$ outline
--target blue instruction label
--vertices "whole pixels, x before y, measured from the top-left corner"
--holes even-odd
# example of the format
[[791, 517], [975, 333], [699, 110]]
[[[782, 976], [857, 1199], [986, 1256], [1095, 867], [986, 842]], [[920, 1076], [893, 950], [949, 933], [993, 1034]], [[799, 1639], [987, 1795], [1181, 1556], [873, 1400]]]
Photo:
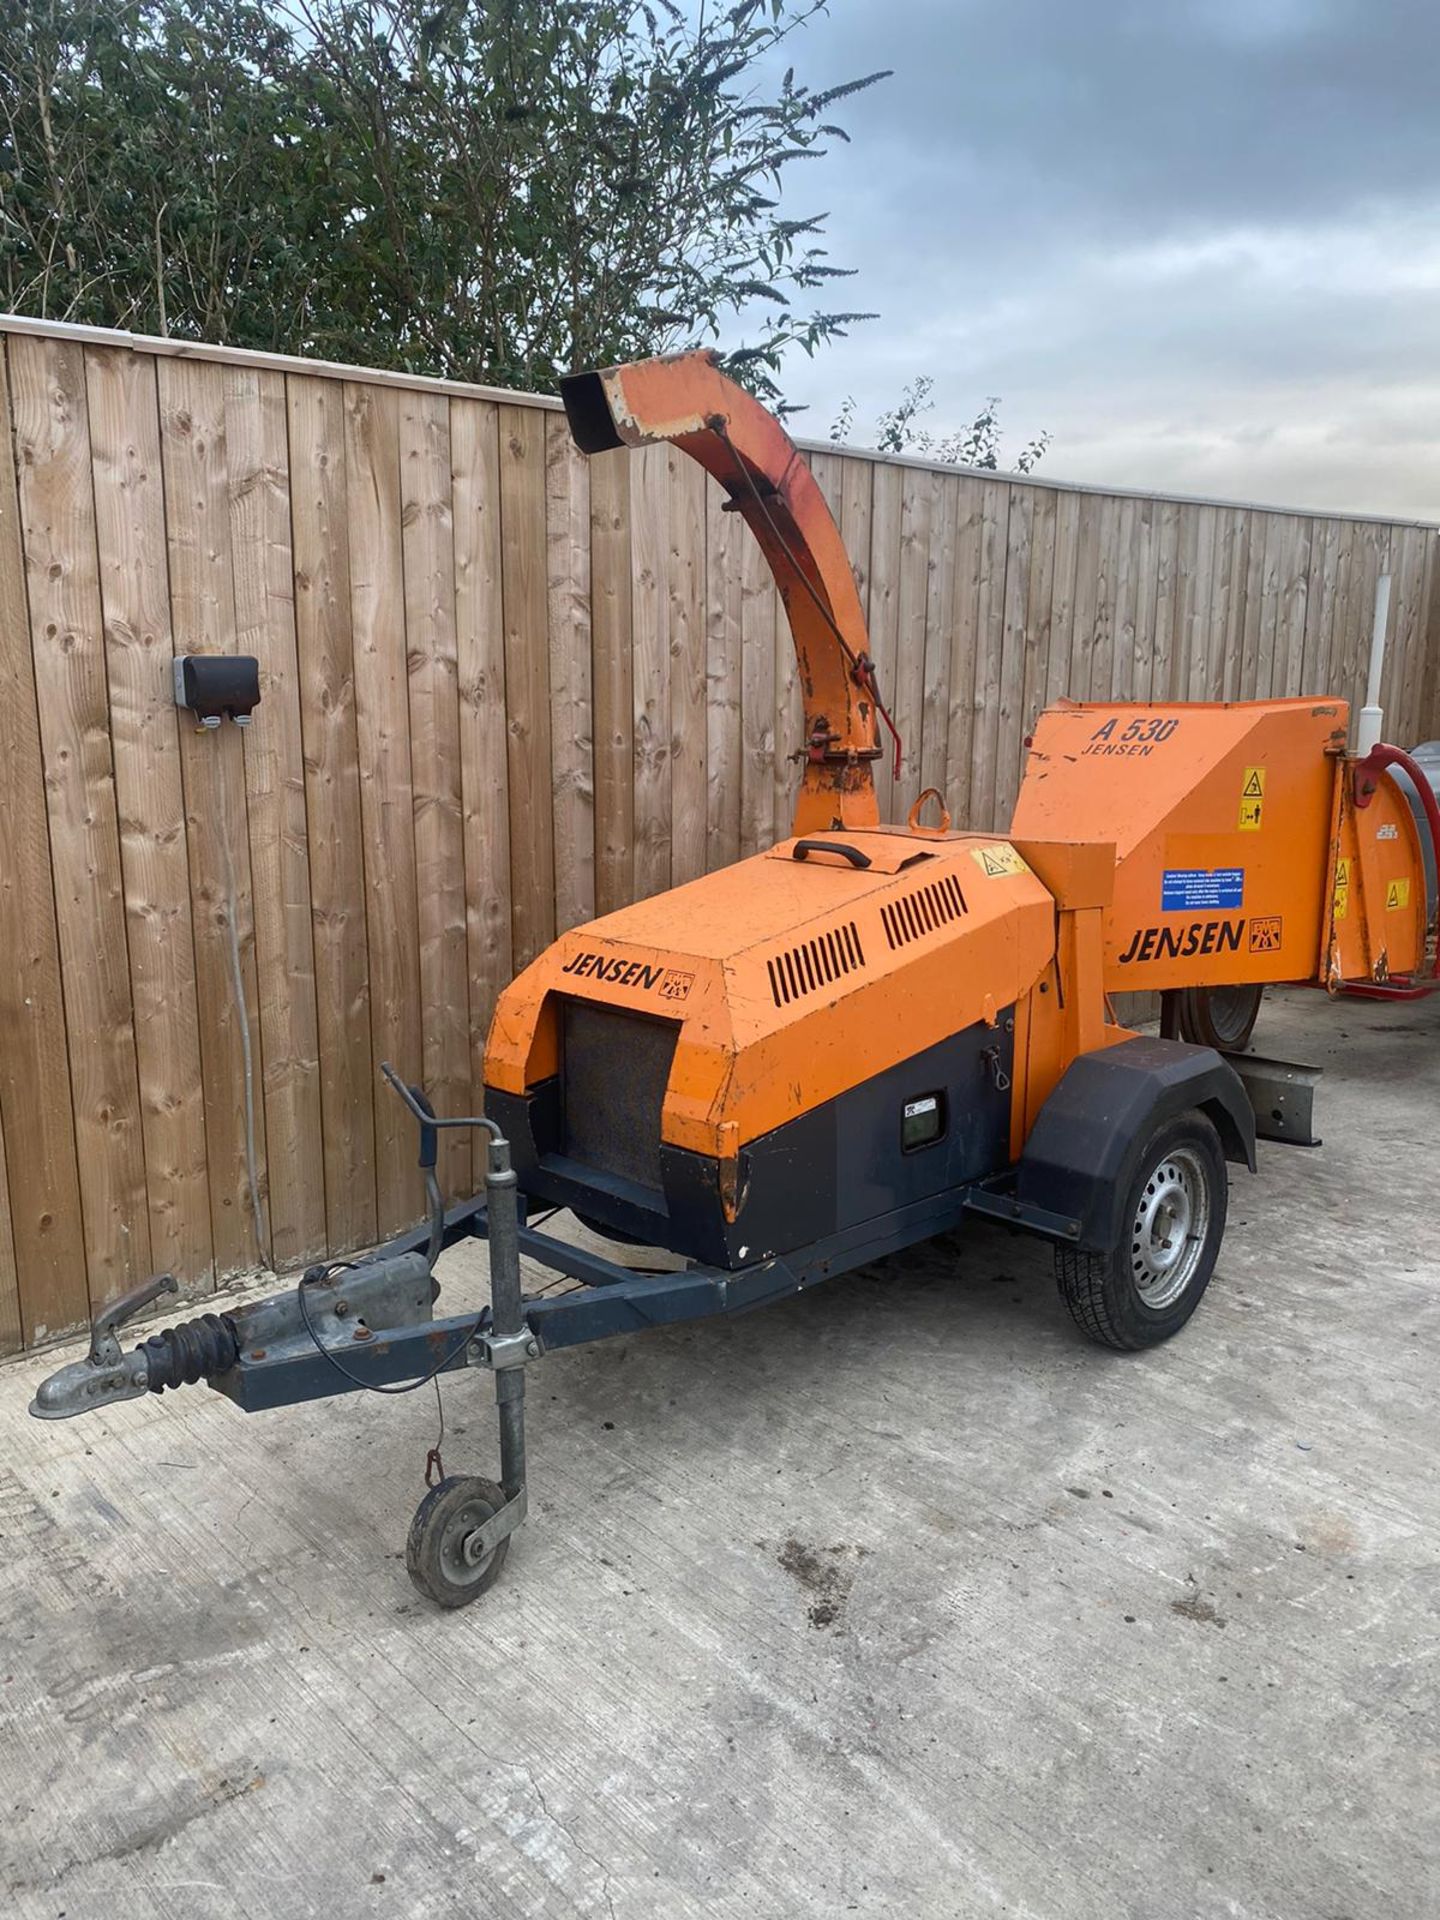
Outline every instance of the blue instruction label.
[[1165, 870], [1162, 877], [1162, 910], [1166, 912], [1240, 908], [1243, 904], [1244, 868], [1223, 869], [1187, 869]]

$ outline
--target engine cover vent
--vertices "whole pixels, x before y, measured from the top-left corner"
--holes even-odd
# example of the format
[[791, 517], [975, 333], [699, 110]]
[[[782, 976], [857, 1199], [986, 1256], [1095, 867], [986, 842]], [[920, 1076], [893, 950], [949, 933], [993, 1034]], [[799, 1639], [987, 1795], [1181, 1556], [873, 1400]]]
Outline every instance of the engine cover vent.
[[767, 965], [775, 1006], [782, 1007], [810, 994], [865, 965], [856, 923], [849, 922], [798, 944], [769, 959]]
[[898, 949], [965, 915], [967, 908], [958, 880], [948, 874], [881, 906], [882, 920], [891, 950]]

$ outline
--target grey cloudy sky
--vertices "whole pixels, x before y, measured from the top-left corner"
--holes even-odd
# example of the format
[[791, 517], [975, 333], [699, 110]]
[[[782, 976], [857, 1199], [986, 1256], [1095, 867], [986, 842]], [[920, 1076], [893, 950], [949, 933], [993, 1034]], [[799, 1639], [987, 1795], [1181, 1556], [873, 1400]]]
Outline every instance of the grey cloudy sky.
[[832, 12], [794, 48], [801, 76], [816, 86], [888, 65], [896, 76], [843, 106], [853, 145], [796, 174], [786, 207], [828, 205], [833, 259], [861, 271], [842, 287], [845, 303], [881, 312], [846, 342], [786, 366], [787, 391], [810, 407], [797, 430], [823, 437], [843, 395], [854, 394], [861, 430], [920, 372], [935, 377], [934, 431], [963, 425], [987, 393], [1002, 395], [1007, 452], [1042, 427], [1056, 436], [1044, 469], [1061, 478], [1440, 519], [1440, 4], [1435, 0], [832, 0]]

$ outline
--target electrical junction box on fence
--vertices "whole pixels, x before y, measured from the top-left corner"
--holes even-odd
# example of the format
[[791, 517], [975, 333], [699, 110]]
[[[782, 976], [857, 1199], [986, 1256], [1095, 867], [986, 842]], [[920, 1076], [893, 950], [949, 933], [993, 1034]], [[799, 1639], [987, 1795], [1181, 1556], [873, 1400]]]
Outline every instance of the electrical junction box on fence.
[[177, 706], [194, 712], [203, 727], [217, 728], [226, 717], [241, 725], [247, 725], [260, 697], [258, 662], [255, 656], [235, 654], [184, 654], [174, 658], [174, 694]]

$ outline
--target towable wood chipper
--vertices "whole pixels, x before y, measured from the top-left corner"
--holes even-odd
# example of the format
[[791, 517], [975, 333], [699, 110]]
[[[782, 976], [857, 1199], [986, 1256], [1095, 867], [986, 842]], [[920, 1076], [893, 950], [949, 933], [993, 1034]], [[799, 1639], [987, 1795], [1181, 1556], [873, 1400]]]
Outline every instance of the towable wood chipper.
[[[1186, 1036], [1273, 980], [1394, 995], [1427, 991], [1434, 973], [1421, 830], [1440, 848], [1440, 820], [1427, 782], [1419, 820], [1391, 773], [1406, 758], [1391, 748], [1348, 754], [1346, 706], [1317, 698], [1232, 705], [1059, 705], [1039, 718], [1009, 833], [956, 830], [936, 795], [897, 825], [880, 822], [872, 773], [885, 720], [850, 563], [818, 487], [779, 424], [702, 354], [577, 376], [563, 384], [571, 430], [586, 453], [669, 440], [709, 471], [760, 543], [783, 597], [798, 654], [805, 709], [803, 768], [792, 836], [759, 855], [565, 933], [502, 993], [487, 1041], [483, 1116], [435, 1116], [422, 1092], [385, 1073], [416, 1119], [430, 1220], [370, 1255], [321, 1264], [264, 1301], [205, 1313], [121, 1351], [118, 1327], [176, 1282], [165, 1275], [97, 1316], [90, 1353], [41, 1384], [31, 1412], [52, 1420], [202, 1380], [249, 1412], [363, 1388], [400, 1392], [461, 1367], [492, 1370], [499, 1412], [500, 1480], [447, 1477], [423, 1499], [411, 1527], [407, 1560], [416, 1585], [445, 1607], [465, 1604], [494, 1582], [526, 1507], [525, 1370], [552, 1351], [665, 1324], [756, 1308], [980, 1216], [1051, 1240], [1061, 1292], [1082, 1332], [1112, 1349], [1139, 1350], [1177, 1333], [1205, 1293], [1226, 1227], [1227, 1161], [1254, 1168], [1256, 1133], [1310, 1140], [1308, 1087], [1283, 1064], [1246, 1062]], [[468, 1235], [488, 1239], [492, 1300], [481, 1313], [435, 1318], [439, 1253]], [[435, 1177], [437, 1130], [461, 1126], [489, 1134], [485, 1191], [446, 1208]], [[1128, 989], [1171, 995], [1166, 1037], [1141, 1037], [1113, 1019], [1108, 996]], [[530, 1224], [537, 1209], [569, 1208], [614, 1249], [602, 1255]], [[526, 1298], [521, 1254], [574, 1284]], [[681, 1271], [642, 1271], [635, 1245], [684, 1256]]]

